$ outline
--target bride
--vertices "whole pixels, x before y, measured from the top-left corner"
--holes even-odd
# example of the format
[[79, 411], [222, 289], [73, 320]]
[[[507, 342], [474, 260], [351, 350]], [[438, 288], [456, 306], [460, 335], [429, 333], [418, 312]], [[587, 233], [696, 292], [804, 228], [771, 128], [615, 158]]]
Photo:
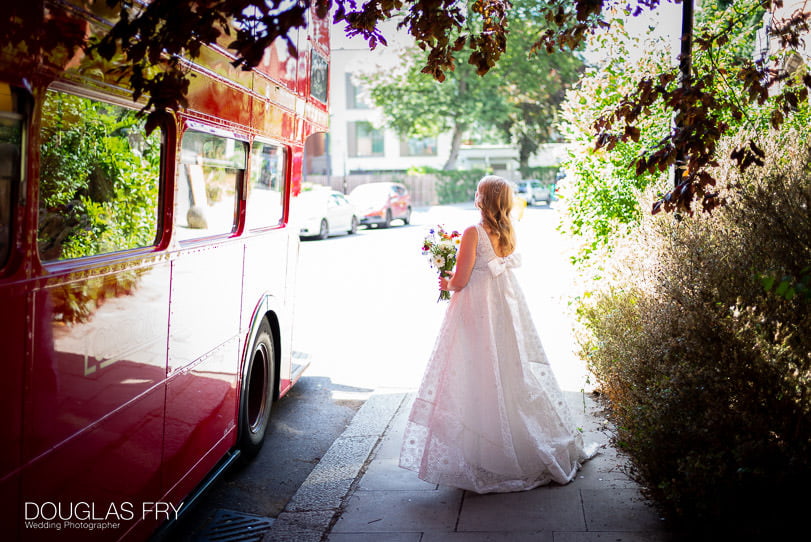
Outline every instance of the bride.
[[564, 484], [573, 479], [581, 463], [594, 453], [585, 450], [581, 434], [574, 424], [545, 354], [523, 294], [511, 270], [520, 264], [519, 255], [514, 253], [515, 233], [510, 218], [514, 195], [509, 183], [498, 176], [486, 176], [477, 184], [476, 205], [481, 213], [481, 222], [464, 230], [455, 271], [449, 278], [440, 277], [440, 289], [454, 292], [409, 417], [400, 454], [400, 466], [415, 471], [425, 481], [482, 493], [528, 490], [552, 482]]

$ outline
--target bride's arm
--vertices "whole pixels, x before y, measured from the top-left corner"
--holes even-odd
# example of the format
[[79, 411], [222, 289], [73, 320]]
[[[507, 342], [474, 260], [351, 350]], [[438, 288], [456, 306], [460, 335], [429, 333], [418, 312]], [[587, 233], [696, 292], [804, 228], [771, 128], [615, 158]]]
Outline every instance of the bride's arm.
[[478, 233], [475, 226], [471, 226], [464, 231], [462, 237], [460, 246], [457, 255], [456, 269], [450, 278], [444, 277], [440, 277], [440, 290], [457, 291], [463, 289], [467, 284], [470, 278], [476, 257], [476, 248], [478, 240]]

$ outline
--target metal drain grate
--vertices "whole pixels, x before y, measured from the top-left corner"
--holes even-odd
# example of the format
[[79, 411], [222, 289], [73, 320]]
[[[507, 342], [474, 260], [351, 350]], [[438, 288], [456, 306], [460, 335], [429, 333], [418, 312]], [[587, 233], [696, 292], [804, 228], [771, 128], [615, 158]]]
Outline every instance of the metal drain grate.
[[219, 509], [206, 531], [196, 538], [196, 542], [258, 542], [271, 527], [275, 519], [247, 514], [235, 511]]

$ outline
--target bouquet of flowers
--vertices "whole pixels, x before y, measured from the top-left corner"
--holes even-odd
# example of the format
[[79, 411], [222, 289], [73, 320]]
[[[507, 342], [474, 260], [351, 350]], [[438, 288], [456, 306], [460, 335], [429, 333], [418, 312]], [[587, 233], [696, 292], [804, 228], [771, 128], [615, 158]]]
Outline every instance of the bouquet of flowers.
[[[437, 269], [440, 276], [448, 276], [448, 274], [454, 267], [456, 263], [456, 257], [457, 251], [461, 242], [461, 235], [457, 230], [449, 233], [441, 226], [429, 230], [429, 234], [425, 237], [422, 249], [422, 254], [428, 257], [431, 266]], [[442, 290], [439, 295], [438, 301], [450, 299], [450, 292]]]

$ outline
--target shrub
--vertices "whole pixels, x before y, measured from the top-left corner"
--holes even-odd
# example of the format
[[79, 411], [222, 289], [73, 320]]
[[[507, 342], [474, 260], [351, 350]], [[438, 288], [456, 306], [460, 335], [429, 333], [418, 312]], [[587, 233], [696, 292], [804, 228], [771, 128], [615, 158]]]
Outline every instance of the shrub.
[[796, 522], [806, 506], [793, 490], [811, 481], [811, 297], [808, 290], [811, 259], [811, 148], [799, 149], [790, 155], [784, 152], [806, 137], [776, 138], [767, 152], [767, 165], [740, 173], [730, 164], [722, 164], [717, 177], [726, 179], [723, 191], [728, 204], [713, 214], [676, 219], [672, 216], [644, 216], [638, 235], [627, 238], [612, 279], [578, 308], [585, 331], [580, 347], [607, 400], [616, 428], [615, 442], [630, 455], [631, 473], [667, 517], [692, 531], [760, 536]]
[[557, 174], [561, 168], [557, 166], [544, 166], [528, 167], [523, 176], [526, 179], [537, 179], [546, 184], [554, 184], [557, 179]]
[[426, 171], [437, 176], [436, 190], [439, 204], [446, 204], [473, 201], [478, 183], [482, 177], [490, 173], [488, 170], [480, 169], [458, 170], [439, 170], [431, 169]]

